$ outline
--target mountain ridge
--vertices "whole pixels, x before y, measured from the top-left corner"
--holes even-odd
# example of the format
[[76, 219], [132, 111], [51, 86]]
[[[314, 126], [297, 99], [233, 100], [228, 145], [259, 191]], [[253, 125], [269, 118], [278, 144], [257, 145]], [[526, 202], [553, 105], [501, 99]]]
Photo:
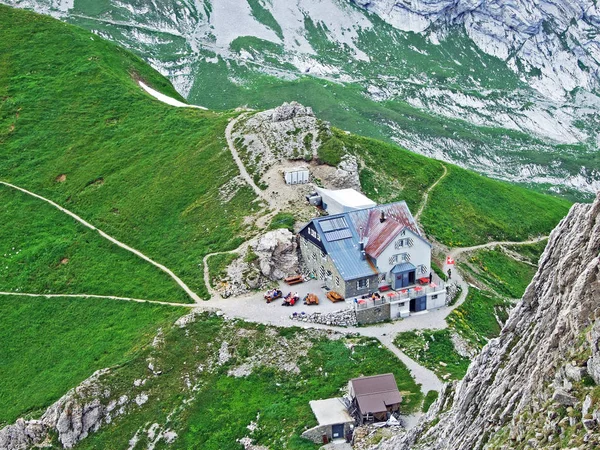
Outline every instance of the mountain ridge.
[[[189, 101], [214, 109], [229, 109], [245, 104], [258, 109], [268, 109], [293, 99], [313, 108], [319, 116], [348, 131], [394, 142], [417, 152], [467, 167], [494, 177], [532, 186], [540, 190], [591, 200], [600, 186], [600, 162], [597, 157], [600, 131], [595, 125], [600, 117], [600, 99], [590, 80], [597, 78], [595, 13], [585, 16], [590, 29], [584, 54], [566, 40], [549, 29], [525, 0], [514, 1], [501, 7], [499, 2], [453, 1], [414, 2], [325, 0], [317, 3], [299, 0], [290, 4], [279, 0], [175, 1], [144, 3], [134, 0], [94, 3], [50, 0], [2, 0], [9, 4], [53, 14], [131, 49], [168, 77]], [[479, 14], [497, 26], [498, 18], [515, 14], [520, 35], [503, 36], [512, 56], [505, 60], [472, 37], [466, 20], [486, 5], [497, 6], [496, 16]], [[390, 4], [395, 15], [407, 14], [407, 4], [430, 8], [431, 24], [421, 33], [407, 32], [388, 24], [394, 21], [377, 9]], [[568, 23], [577, 10], [570, 8], [559, 22]], [[565, 89], [557, 87], [558, 73], [565, 73]], [[590, 1], [578, 0], [578, 4], [590, 5]], [[472, 18], [469, 23], [474, 27], [478, 22]]]

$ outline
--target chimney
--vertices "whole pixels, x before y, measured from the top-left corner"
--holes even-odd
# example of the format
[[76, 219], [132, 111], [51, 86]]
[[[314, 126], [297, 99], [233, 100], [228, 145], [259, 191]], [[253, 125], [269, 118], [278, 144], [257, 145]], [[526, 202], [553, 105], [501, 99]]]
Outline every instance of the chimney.
[[385, 213], [382, 209], [380, 219], [381, 224], [382, 223], [386, 220]]
[[363, 232], [363, 228], [361, 225], [360, 229], [359, 242], [359, 248], [361, 251], [364, 250], [364, 241]]
[[361, 252], [361, 258], [362, 260], [366, 260], [366, 253], [363, 249]]

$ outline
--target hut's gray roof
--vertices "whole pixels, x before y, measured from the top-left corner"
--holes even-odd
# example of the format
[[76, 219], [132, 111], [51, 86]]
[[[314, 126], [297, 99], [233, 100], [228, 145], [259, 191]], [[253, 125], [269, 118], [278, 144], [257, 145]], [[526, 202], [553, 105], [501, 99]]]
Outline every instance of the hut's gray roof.
[[[344, 213], [312, 219], [312, 222], [320, 237], [326, 252], [331, 258], [343, 279], [347, 281], [368, 277], [378, 273], [377, 269], [368, 257], [363, 258], [360, 246], [361, 237], [360, 232], [367, 238], [367, 255], [371, 249], [375, 259], [400, 231], [407, 228], [414, 232], [417, 237], [424, 240], [421, 235], [417, 225], [405, 202], [403, 201]], [[380, 226], [379, 218], [382, 211], [391, 226]]]

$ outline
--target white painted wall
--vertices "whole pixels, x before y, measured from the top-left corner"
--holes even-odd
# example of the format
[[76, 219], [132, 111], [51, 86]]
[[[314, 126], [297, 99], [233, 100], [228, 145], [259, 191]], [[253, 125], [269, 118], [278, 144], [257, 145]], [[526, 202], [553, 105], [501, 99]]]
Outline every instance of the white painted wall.
[[390, 319], [393, 320], [400, 318], [408, 317], [410, 314], [410, 299], [406, 299], [402, 301], [394, 302], [390, 303]]
[[437, 293], [437, 299], [433, 299], [433, 298], [436, 294], [428, 294], [427, 297], [427, 308], [428, 310], [438, 308], [446, 305], [446, 294], [445, 289], [444, 289]]
[[[421, 265], [425, 265], [427, 269], [425, 273], [420, 273], [417, 269], [416, 278], [428, 277], [431, 270], [431, 247], [410, 229], [405, 229], [393, 240], [377, 259], [377, 266], [381, 272], [387, 274], [386, 279], [389, 283], [391, 280], [389, 273], [392, 268], [403, 261], [396, 262], [390, 265], [388, 260], [394, 255], [405, 253], [410, 254], [410, 262], [417, 268]], [[413, 247], [407, 247], [405, 246], [399, 249], [395, 249], [395, 242], [399, 239], [410, 238], [413, 240]]]

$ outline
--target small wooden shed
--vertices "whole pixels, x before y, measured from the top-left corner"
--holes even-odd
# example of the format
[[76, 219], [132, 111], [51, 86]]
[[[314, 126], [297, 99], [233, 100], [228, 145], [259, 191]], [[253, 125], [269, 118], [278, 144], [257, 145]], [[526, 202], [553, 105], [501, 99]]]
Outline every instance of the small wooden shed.
[[402, 397], [397, 387], [394, 375], [391, 373], [373, 376], [356, 378], [349, 381], [349, 392], [354, 406], [359, 413], [362, 423], [366, 421], [386, 421], [391, 413], [398, 412], [402, 401]]

